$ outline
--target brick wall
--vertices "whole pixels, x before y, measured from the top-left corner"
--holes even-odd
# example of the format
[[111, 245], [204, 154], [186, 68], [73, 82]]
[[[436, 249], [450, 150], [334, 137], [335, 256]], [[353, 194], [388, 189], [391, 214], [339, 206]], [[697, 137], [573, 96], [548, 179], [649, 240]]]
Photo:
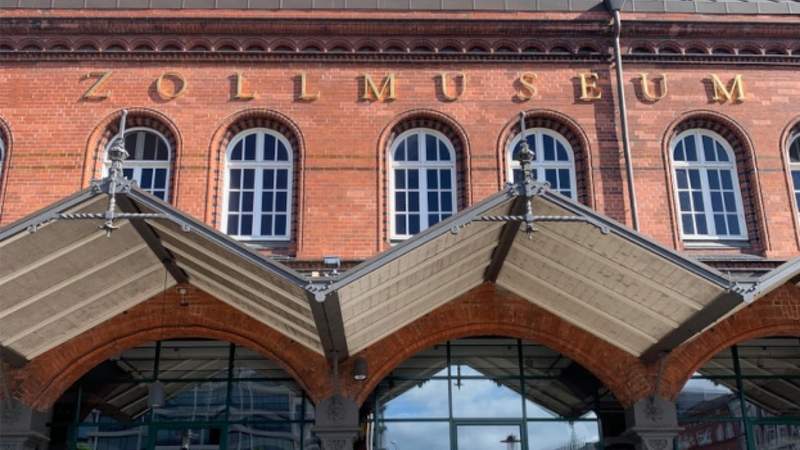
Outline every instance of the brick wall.
[[[121, 108], [146, 108], [174, 124], [179, 143], [172, 202], [179, 208], [218, 227], [219, 161], [225, 144], [221, 138], [231, 117], [252, 110], [271, 110], [295, 124], [302, 141], [302, 175], [297, 176], [298, 227], [296, 256], [306, 260], [334, 253], [346, 259], [363, 259], [386, 247], [383, 225], [385, 221], [382, 137], [389, 126], [411, 109], [437, 111], [459, 125], [466, 135], [468, 198], [477, 202], [501, 187], [503, 134], [520, 110], [555, 110], [573, 121], [588, 140], [587, 164], [591, 174], [591, 197], [586, 202], [610, 217], [628, 222], [622, 164], [616, 131], [617, 122], [609, 69], [605, 64], [481, 64], [455, 63], [354, 65], [349, 63], [240, 64], [56, 62], [6, 63], [0, 71], [0, 94], [6, 101], [1, 111], [13, 137], [6, 168], [1, 220], [4, 225], [85, 186], [96, 167], [93, 160], [101, 134], [96, 130]], [[747, 192], [755, 219], [748, 223], [763, 240], [752, 252], [783, 259], [798, 253], [798, 235], [783, 151], [787, 128], [794, 126], [796, 115], [793, 106], [800, 97], [800, 81], [791, 70], [712, 67], [693, 68], [631, 64], [626, 75], [637, 191], [642, 231], [665, 245], [680, 247], [670, 193], [666, 144], [676, 123], [701, 111], [713, 111], [746, 133], [745, 150], [757, 171], [751, 178], [756, 181]], [[717, 73], [724, 81], [742, 72], [748, 97], [740, 104], [710, 103], [707, 82], [709, 73]], [[391, 71], [397, 75], [398, 100], [384, 103], [359, 101], [360, 76], [367, 72], [377, 80]], [[669, 96], [653, 104], [637, 98], [638, 71], [668, 74]], [[458, 101], [446, 102], [437, 97], [436, 75], [443, 70], [467, 73], [468, 90]], [[189, 83], [186, 93], [173, 101], [162, 101], [154, 91], [154, 80], [166, 70], [179, 72]], [[604, 99], [591, 103], [576, 101], [577, 73], [598, 72]], [[93, 81], [80, 79], [85, 73], [112, 69], [112, 76], [100, 89], [110, 97], [100, 101], [80, 101], [80, 97]], [[516, 76], [523, 70], [537, 72], [538, 95], [528, 102], [514, 101]], [[238, 69], [246, 76], [245, 89], [260, 96], [252, 101], [231, 101], [231, 77]], [[309, 90], [322, 92], [316, 102], [294, 101], [297, 73], [307, 71]]]

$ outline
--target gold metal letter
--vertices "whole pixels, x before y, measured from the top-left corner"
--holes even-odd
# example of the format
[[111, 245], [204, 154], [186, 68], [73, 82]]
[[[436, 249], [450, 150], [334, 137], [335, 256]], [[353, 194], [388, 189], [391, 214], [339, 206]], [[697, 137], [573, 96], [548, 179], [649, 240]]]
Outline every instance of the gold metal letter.
[[243, 82], [244, 78], [242, 72], [238, 71], [235, 73], [236, 83], [236, 89], [235, 94], [232, 99], [235, 100], [246, 101], [251, 100], [256, 98], [256, 94], [252, 93], [247, 94], [243, 93]]
[[532, 72], [522, 72], [518, 78], [518, 82], [521, 86], [520, 90], [517, 92], [516, 96], [519, 100], [523, 101], [527, 101], [537, 95], [537, 90], [533, 83], [537, 78], [537, 75]]
[[660, 77], [656, 83], [659, 87], [659, 95], [655, 95], [651, 92], [648, 80], [648, 73], [641, 73], [640, 75], [641, 79], [642, 91], [644, 98], [649, 101], [654, 102], [664, 98], [668, 94], [667, 78], [666, 74], [662, 73]]
[[455, 94], [451, 95], [447, 87], [447, 80], [448, 72], [441, 72], [439, 76], [441, 84], [441, 90], [445, 101], [451, 102], [456, 100], [462, 95], [466, 92], [467, 81], [466, 76], [463, 72], [458, 72], [454, 74], [453, 78], [460, 78], [461, 82], [461, 86], [460, 91], [456, 86], [455, 90]]
[[395, 74], [390, 72], [385, 78], [380, 91], [379, 92], [371, 77], [367, 74], [363, 74], [364, 82], [361, 98], [362, 101], [379, 101], [383, 102], [396, 99], [396, 93]]
[[597, 84], [599, 77], [597, 73], [591, 73], [587, 74], [579, 74], [581, 91], [580, 101], [592, 101], [602, 99], [602, 93]]
[[103, 83], [112, 75], [112, 71], [107, 71], [103, 72], [91, 72], [85, 75], [82, 79], [97, 78], [97, 81], [80, 97], [84, 100], [102, 100], [108, 98], [108, 94], [97, 94], [96, 92]]
[[723, 103], [727, 101], [730, 102], [741, 102], [745, 99], [745, 95], [742, 74], [736, 74], [729, 90], [715, 74], [710, 74], [713, 83], [714, 93], [713, 100]]
[[[186, 90], [188, 85], [187, 81], [177, 72], [165, 72], [158, 77], [156, 81], [156, 90], [161, 97], [165, 100], [172, 100], [178, 97], [183, 94]], [[164, 91], [162, 87], [162, 83], [165, 78], [171, 78], [175, 80], [180, 82], [180, 86], [175, 92], [171, 94]]]
[[299, 76], [300, 84], [300, 93], [298, 99], [302, 101], [306, 101], [309, 102], [317, 100], [320, 96], [320, 92], [316, 92], [315, 94], [309, 94], [307, 91], [307, 80], [305, 72], [300, 72]]

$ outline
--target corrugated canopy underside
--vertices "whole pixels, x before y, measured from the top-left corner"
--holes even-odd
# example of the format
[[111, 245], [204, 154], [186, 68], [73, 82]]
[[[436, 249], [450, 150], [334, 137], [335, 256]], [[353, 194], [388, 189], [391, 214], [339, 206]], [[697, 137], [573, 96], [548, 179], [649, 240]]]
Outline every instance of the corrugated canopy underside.
[[[603, 233], [597, 226], [584, 222], [539, 222], [531, 238], [522, 230], [516, 232], [495, 284], [634, 355], [640, 356], [714, 301], [727, 288], [675, 262], [614, 231]], [[442, 305], [486, 281], [486, 272], [496, 254], [504, 224], [497, 222], [473, 222], [455, 235], [444, 229], [421, 245], [378, 264], [338, 288], [348, 347], [354, 354]], [[572, 216], [576, 214], [543, 197], [534, 197], [533, 204], [534, 214], [546, 216]], [[478, 216], [510, 215], [513, 199], [509, 197], [498, 204], [485, 208]]]
[[[718, 298], [730, 294], [731, 283], [711, 268], [687, 259], [558, 194], [547, 191], [531, 200], [536, 216], [580, 217], [582, 221], [536, 222], [536, 232], [530, 236], [509, 222], [479, 220], [485, 217], [515, 214], [524, 202], [510, 187], [353, 269], [329, 284], [316, 284], [311, 290], [324, 293], [329, 314], [320, 314], [310, 302], [309, 280], [136, 189], [119, 200], [126, 211], [138, 211], [152, 216], [117, 222], [120, 227], [108, 239], [96, 220], [49, 220], [60, 212], [104, 212], [108, 195], [85, 192], [0, 231], [0, 347], [30, 360], [180, 282], [187, 282], [319, 353], [330, 354], [329, 345], [345, 345], [338, 354], [355, 354], [488, 280], [633, 355], [642, 356], [688, 338], [700, 331], [698, 319], [719, 305]], [[32, 234], [25, 228], [40, 221], [46, 224]], [[330, 342], [320, 339], [320, 334], [338, 333]]]
[[[176, 280], [153, 250], [152, 245], [161, 245], [174, 255], [176, 265], [187, 274], [189, 282], [226, 303], [318, 352], [321, 347], [304, 289], [263, 265], [249, 260], [200, 234], [195, 222], [187, 232], [172, 220], [155, 219], [147, 221], [158, 242], [148, 243], [130, 221], [118, 221], [119, 228], [109, 237], [98, 227], [100, 220], [60, 220], [48, 223], [32, 234], [24, 228], [0, 243], [0, 344], [29, 360], [47, 351], [176, 284]], [[72, 206], [70, 212], [103, 212], [107, 205], [107, 196], [98, 194]], [[138, 203], [134, 196], [128, 198], [144, 213], [157, 213], [145, 204]], [[204, 228], [205, 233], [217, 233]]]

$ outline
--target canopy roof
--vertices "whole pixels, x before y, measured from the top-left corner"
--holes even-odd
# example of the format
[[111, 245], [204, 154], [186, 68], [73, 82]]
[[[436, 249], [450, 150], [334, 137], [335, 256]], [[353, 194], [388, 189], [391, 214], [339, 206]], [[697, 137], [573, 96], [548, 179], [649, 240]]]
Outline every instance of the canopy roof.
[[312, 279], [258, 253], [131, 185], [117, 195], [117, 211], [141, 215], [118, 220], [119, 229], [106, 238], [99, 219], [74, 220], [77, 213], [102, 213], [107, 209], [110, 179], [0, 230], [0, 349], [22, 364], [179, 282], [190, 283], [317, 352], [341, 358], [358, 352], [482, 283], [492, 282], [634, 355], [650, 360], [691, 338], [744, 303], [749, 286], [739, 285], [706, 265], [684, 257], [535, 182], [537, 191], [530, 199], [536, 220], [534, 233], [527, 233], [519, 219], [528, 199], [522, 186], [512, 186], [337, 277]]

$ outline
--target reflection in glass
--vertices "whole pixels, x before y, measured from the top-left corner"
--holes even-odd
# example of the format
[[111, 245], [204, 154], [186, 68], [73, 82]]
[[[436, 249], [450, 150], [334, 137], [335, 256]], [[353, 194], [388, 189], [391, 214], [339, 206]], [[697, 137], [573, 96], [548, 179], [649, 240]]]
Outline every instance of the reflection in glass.
[[528, 422], [528, 450], [585, 450], [599, 448], [600, 437], [597, 423], [593, 421], [577, 421], [573, 422]]
[[[314, 407], [297, 383], [276, 364], [255, 353], [225, 342], [195, 339], [159, 342], [128, 350], [91, 370], [77, 386], [63, 396], [59, 407], [71, 415], [60, 420], [73, 428], [67, 432], [71, 441], [64, 447], [97, 450], [176, 450], [187, 440], [193, 449], [211, 450], [222, 449], [254, 449], [319, 450], [319, 444], [311, 431], [314, 420]], [[162, 385], [164, 393], [163, 404], [151, 407], [148, 394], [149, 386], [156, 381]]]
[[800, 346], [797, 338], [763, 338], [740, 343], [719, 353], [706, 362], [686, 384], [679, 396], [677, 402], [680, 425], [686, 429], [679, 434], [678, 449], [685, 450], [716, 448], [750, 450], [771, 450], [800, 448], [799, 430], [800, 426]]
[[730, 420], [728, 421], [711, 421], [689, 422], [680, 421], [680, 426], [684, 428], [677, 438], [677, 448], [680, 450], [692, 450], [704, 448], [718, 448], [734, 450], [746, 449], [746, 441], [743, 424], [738, 420]]
[[170, 427], [168, 428], [159, 428], [155, 435], [155, 445], [157, 449], [179, 449], [184, 445], [189, 444], [190, 448], [201, 448], [204, 450], [215, 450], [220, 448], [221, 429], [212, 427], [208, 428], [204, 427]]
[[382, 386], [384, 394], [385, 407], [382, 411], [383, 418], [439, 418], [448, 417], [448, 411], [447, 380], [435, 380], [419, 381], [413, 380], [399, 381], [391, 388], [387, 385]]
[[452, 382], [452, 393], [453, 413], [454, 417], [469, 418], [487, 417], [500, 418], [522, 418], [522, 402], [519, 394], [499, 382], [485, 379], [458, 380]]
[[105, 421], [101, 423], [99, 415], [95, 414], [94, 417], [88, 417], [84, 425], [77, 428], [76, 437], [76, 449], [86, 449], [107, 450], [118, 449], [135, 450], [144, 449], [148, 441], [147, 427], [141, 426], [137, 424], [125, 424], [114, 421]]
[[448, 422], [378, 422], [374, 428], [373, 443], [372, 449], [401, 450], [450, 450], [450, 435], [449, 430], [450, 426]]
[[[593, 411], [596, 401], [615, 402], [608, 390], [590, 373], [562, 355], [540, 346], [514, 339], [482, 337], [451, 341], [424, 351], [404, 362], [380, 383], [371, 400], [365, 404], [363, 413], [367, 418], [367, 450], [389, 450], [441, 448], [450, 450], [467, 449], [506, 449], [513, 443], [515, 450], [532, 449], [561, 450], [560, 444], [572, 442], [568, 439], [573, 433], [582, 444], [575, 449], [593, 448], [599, 440], [599, 423]], [[525, 432], [530, 429], [535, 432], [538, 439], [551, 447], [534, 447]]]
[[216, 382], [208, 382], [206, 383], [165, 383], [166, 401], [164, 405], [153, 410], [153, 416], [155, 420], [170, 421], [208, 421], [222, 419], [225, 413], [226, 395], [227, 390], [226, 383]]
[[458, 450], [519, 450], [521, 442], [521, 431], [519, 425], [459, 425], [457, 428], [457, 446]]

